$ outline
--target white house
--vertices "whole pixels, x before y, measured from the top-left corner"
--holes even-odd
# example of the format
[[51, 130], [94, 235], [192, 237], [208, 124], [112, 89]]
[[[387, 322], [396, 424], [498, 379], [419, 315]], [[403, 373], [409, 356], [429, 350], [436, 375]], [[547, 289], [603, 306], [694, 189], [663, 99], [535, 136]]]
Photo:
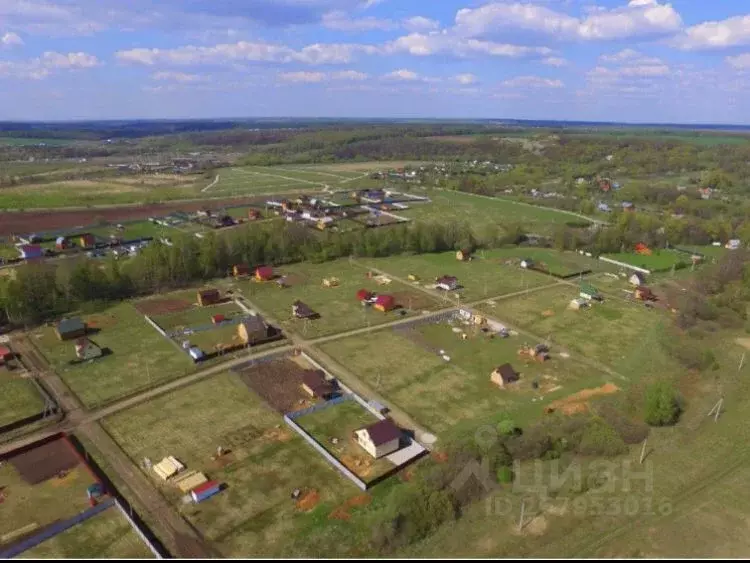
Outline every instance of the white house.
[[740, 248], [741, 242], [739, 239], [733, 239], [728, 241], [725, 247], [725, 248], [733, 250]]
[[436, 280], [436, 289], [442, 289], [446, 291], [452, 291], [458, 288], [458, 282], [457, 278], [450, 276], [444, 276]]
[[394, 423], [387, 419], [385, 419], [366, 427], [355, 431], [354, 433], [358, 444], [370, 454], [374, 458], [379, 458], [394, 452], [398, 450], [400, 446], [401, 431]]

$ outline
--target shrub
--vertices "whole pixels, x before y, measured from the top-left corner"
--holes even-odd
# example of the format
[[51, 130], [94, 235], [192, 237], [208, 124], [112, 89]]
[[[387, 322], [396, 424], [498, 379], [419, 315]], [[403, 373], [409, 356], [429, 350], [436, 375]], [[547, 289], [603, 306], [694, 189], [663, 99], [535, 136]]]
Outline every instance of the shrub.
[[517, 434], [519, 430], [514, 421], [510, 418], [506, 418], [498, 423], [497, 428], [498, 433], [502, 436], [508, 436], [512, 435]]
[[610, 426], [601, 418], [595, 418], [590, 421], [585, 430], [578, 448], [578, 452], [583, 455], [600, 456], [614, 456], [623, 453], [626, 449], [625, 443], [615, 430]]
[[602, 418], [619, 436], [625, 444], [634, 444], [641, 443], [647, 436], [649, 432], [648, 426], [640, 421], [634, 420], [617, 410], [614, 405], [606, 404], [602, 404], [597, 408], [597, 412]]
[[552, 447], [553, 443], [546, 428], [541, 424], [536, 424], [519, 436], [514, 436], [509, 438], [504, 442], [508, 450], [514, 459], [522, 460], [539, 459], [543, 457]]
[[511, 467], [500, 467], [497, 472], [497, 479], [498, 483], [508, 484], [512, 482], [514, 477]]
[[681, 407], [676, 392], [671, 384], [665, 381], [660, 381], [650, 385], [646, 390], [645, 395], [645, 422], [651, 426], [667, 426], [676, 423], [681, 413]]

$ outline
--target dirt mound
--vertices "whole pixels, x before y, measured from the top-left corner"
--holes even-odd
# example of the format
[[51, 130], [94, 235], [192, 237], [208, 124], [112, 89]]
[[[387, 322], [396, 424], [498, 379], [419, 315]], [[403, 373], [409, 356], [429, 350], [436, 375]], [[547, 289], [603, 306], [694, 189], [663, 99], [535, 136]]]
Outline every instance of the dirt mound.
[[317, 490], [313, 489], [307, 491], [298, 499], [296, 504], [296, 508], [301, 511], [309, 511], [316, 507], [320, 500], [320, 496]]
[[588, 411], [588, 403], [590, 399], [599, 396], [611, 394], [618, 392], [619, 388], [610, 382], [598, 388], [586, 389], [562, 399], [553, 402], [546, 408], [555, 411], [559, 411], [567, 415], [571, 415]]
[[351, 516], [350, 510], [355, 507], [366, 506], [370, 504], [372, 499], [370, 495], [365, 493], [351, 498], [328, 514], [330, 519], [349, 520]]
[[185, 300], [169, 299], [149, 299], [151, 300], [142, 301], [136, 304], [135, 307], [140, 313], [151, 316], [180, 312], [191, 308], [193, 304]]
[[286, 442], [290, 441], [293, 437], [292, 432], [285, 428], [272, 428], [263, 433], [263, 437], [270, 441]]
[[363, 455], [359, 456], [350, 453], [346, 453], [341, 456], [341, 463], [360, 478], [365, 478], [369, 476], [372, 471], [372, 458]]
[[432, 452], [431, 456], [432, 456], [433, 459], [439, 463], [443, 463], [447, 462], [448, 458], [448, 454], [445, 452]]

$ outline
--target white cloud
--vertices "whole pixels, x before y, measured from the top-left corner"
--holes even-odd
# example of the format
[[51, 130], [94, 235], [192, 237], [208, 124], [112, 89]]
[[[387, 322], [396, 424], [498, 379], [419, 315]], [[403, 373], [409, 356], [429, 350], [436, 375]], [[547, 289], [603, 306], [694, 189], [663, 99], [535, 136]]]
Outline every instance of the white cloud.
[[387, 53], [406, 53], [416, 56], [428, 56], [440, 54], [448, 54], [460, 57], [467, 57], [481, 55], [487, 55], [514, 58], [529, 56], [547, 56], [552, 54], [552, 50], [545, 47], [531, 47], [473, 39], [468, 39], [445, 33], [434, 32], [429, 34], [413, 33], [399, 38], [387, 44], [384, 49]]
[[13, 32], [8, 32], [0, 37], [0, 44], [7, 47], [18, 46], [25, 44], [24, 43], [20, 36]]
[[63, 54], [55, 52], [46, 52], [42, 55], [41, 64], [46, 68], [71, 69], [80, 68], [78, 69], [90, 68], [98, 65], [99, 61], [95, 56], [82, 52]]
[[454, 80], [460, 84], [464, 85], [468, 85], [473, 84], [477, 82], [477, 78], [474, 74], [468, 73], [463, 74], [455, 75]]
[[240, 62], [272, 62], [281, 63], [300, 62], [311, 65], [348, 63], [359, 53], [371, 54], [377, 51], [376, 47], [364, 45], [348, 44], [314, 44], [297, 51], [287, 46], [262, 42], [251, 42], [241, 41], [236, 43], [222, 44], [209, 47], [190, 45], [173, 49], [145, 49], [141, 48], [116, 52], [115, 57], [122, 62], [152, 66], [158, 64], [164, 64], [188, 66], [193, 65], [225, 65]]
[[40, 57], [22, 61], [0, 61], [0, 76], [40, 80], [57, 71], [86, 69], [94, 67], [100, 64], [96, 57], [82, 52], [64, 54], [48, 51]]
[[439, 21], [421, 16], [414, 16], [416, 17], [411, 17], [404, 20], [403, 24], [405, 28], [411, 31], [429, 31], [438, 29], [441, 26]]
[[416, 73], [410, 70], [406, 69], [398, 69], [400, 70], [393, 71], [385, 75], [384, 74], [384, 78], [389, 80], [408, 81], [416, 81], [420, 79], [420, 76]]
[[503, 86], [511, 88], [560, 88], [564, 87], [564, 83], [557, 79], [551, 79], [535, 76], [519, 76], [502, 82]]
[[577, 18], [539, 5], [516, 2], [493, 2], [475, 9], [468, 8], [459, 10], [456, 16], [456, 27], [458, 32], [467, 36], [488, 36], [503, 30], [527, 30], [555, 36], [562, 39], [595, 40], [608, 40], [675, 32], [682, 26], [682, 19], [669, 2], [663, 4], [656, 0], [632, 0], [626, 5], [620, 8], [591, 10], [585, 18]]
[[599, 58], [600, 61], [606, 63], [617, 63], [615, 64], [627, 63], [633, 65], [657, 65], [663, 63], [661, 59], [647, 56], [637, 51], [628, 48], [610, 55], [601, 55]]
[[183, 83], [189, 83], [202, 82], [206, 80], [206, 77], [196, 74], [191, 74], [179, 72], [165, 71], [153, 73], [151, 78], [158, 81], [165, 81]]
[[319, 83], [325, 80], [327, 74], [320, 72], [309, 72], [301, 71], [299, 72], [293, 72], [279, 73], [278, 76], [283, 82], [304, 83]]
[[333, 80], [338, 80], [361, 81], [365, 80], [370, 77], [368, 74], [352, 70], [343, 71], [335, 72], [330, 75]]
[[721, 21], [709, 21], [688, 28], [672, 43], [680, 49], [691, 50], [725, 48], [750, 44], [750, 15], [732, 17]]
[[745, 53], [735, 56], [730, 56], [725, 59], [734, 69], [742, 70], [750, 68], [750, 53]]
[[343, 11], [334, 11], [324, 14], [322, 20], [322, 25], [329, 29], [340, 31], [358, 31], [381, 30], [390, 30], [395, 28], [396, 24], [390, 20], [380, 19], [373, 17], [357, 18], [353, 18]]
[[541, 62], [546, 65], [550, 66], [557, 67], [567, 66], [568, 62], [566, 59], [558, 57], [545, 57]]
[[52, 3], [41, 0], [0, 0], [0, 21], [14, 29], [21, 29], [29, 33], [41, 34], [50, 36], [73, 35], [86, 35], [105, 29], [105, 25], [88, 17], [84, 6], [79, 2]]

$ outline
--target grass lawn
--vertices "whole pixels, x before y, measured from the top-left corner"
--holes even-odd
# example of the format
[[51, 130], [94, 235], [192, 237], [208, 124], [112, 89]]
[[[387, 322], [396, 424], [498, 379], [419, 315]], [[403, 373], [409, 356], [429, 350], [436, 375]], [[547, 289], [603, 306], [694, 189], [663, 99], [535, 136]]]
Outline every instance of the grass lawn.
[[[350, 470], [366, 482], [382, 475], [393, 469], [394, 465], [384, 458], [375, 460], [362, 448], [358, 445], [352, 435], [354, 431], [377, 422], [377, 418], [354, 400], [350, 400], [298, 418], [296, 422], [332, 455], [340, 461]], [[331, 440], [335, 438], [339, 441], [335, 445]]]
[[129, 303], [123, 303], [96, 314], [83, 318], [86, 322], [100, 329], [98, 333], [90, 335], [91, 339], [103, 349], [111, 349], [111, 354], [83, 364], [70, 365], [69, 361], [75, 358], [73, 341], [60, 342], [52, 327], [37, 328], [32, 334], [32, 340], [59, 374], [87, 407], [93, 407], [148, 388], [191, 372], [194, 368], [188, 356], [180, 352], [143, 319], [142, 315]]
[[[179, 490], [168, 485], [161, 485], [163, 493], [188, 520], [227, 557], [292, 554], [323, 556], [324, 552], [339, 553], [348, 540], [331, 543], [329, 533], [337, 528], [337, 523], [327, 519], [328, 512], [345, 499], [360, 492], [355, 486], [344, 479], [301, 439], [284, 425], [281, 417], [249, 390], [235, 375], [226, 373], [156, 399], [105, 419], [104, 426], [134, 462], [140, 464], [145, 456], [156, 462], [166, 455], [174, 455], [187, 466], [225, 484], [226, 490], [199, 505], [182, 505]], [[320, 503], [311, 513], [299, 510], [289, 496], [295, 488], [317, 491]], [[219, 445], [232, 450], [221, 463], [212, 462], [211, 457]], [[307, 540], [316, 533], [323, 536], [320, 542]]]
[[[720, 258], [729, 251], [722, 246], [704, 245], [680, 245], [678, 249], [696, 252], [705, 256], [707, 260], [714, 260]], [[682, 254], [684, 258], [689, 260], [690, 256], [686, 254]]]
[[40, 412], [44, 409], [44, 400], [30, 380], [19, 376], [18, 374], [0, 366], [0, 387], [3, 391], [0, 395], [0, 427]]
[[20, 555], [20, 559], [34, 558], [45, 559], [123, 559], [134, 558], [141, 559], [154, 558], [152, 553], [116, 507], [113, 507], [65, 531]]
[[480, 236], [484, 228], [491, 225], [502, 227], [510, 223], [521, 224], [531, 232], [544, 234], [552, 231], [555, 226], [569, 222], [582, 222], [582, 218], [548, 208], [535, 207], [508, 199], [485, 197], [455, 191], [429, 190], [416, 192], [429, 197], [433, 203], [411, 205], [409, 209], [397, 213], [411, 219], [437, 222], [464, 221], [471, 225]]
[[40, 529], [59, 519], [69, 518], [89, 508], [86, 490], [93, 482], [93, 478], [84, 467], [80, 465], [72, 470], [62, 479], [56, 477], [36, 485], [30, 485], [23, 481], [20, 475], [10, 463], [4, 463], [0, 468], [0, 486], [5, 488], [5, 496], [0, 513], [0, 544], [12, 541], [16, 537], [13, 533], [29, 526], [29, 532], [34, 524]]
[[667, 250], [657, 250], [651, 255], [640, 255], [633, 253], [625, 253], [607, 254], [605, 257], [622, 262], [653, 271], [665, 271], [680, 263], [690, 264], [690, 257], [685, 254]]
[[157, 238], [166, 237], [172, 237], [179, 232], [173, 228], [155, 224], [149, 221], [135, 221], [137, 222], [123, 223], [124, 230], [118, 230], [115, 225], [110, 225], [97, 227], [87, 230], [104, 241], [110, 240], [110, 235], [113, 235], [124, 240], [131, 240], [149, 237]]
[[543, 285], [554, 283], [553, 279], [543, 274], [528, 270], [524, 270], [516, 265], [504, 265], [504, 260], [491, 258], [488, 252], [485, 259], [479, 257], [469, 262], [458, 262], [454, 251], [436, 254], [407, 255], [378, 259], [361, 259], [362, 263], [379, 269], [406, 280], [411, 273], [419, 277], [419, 284], [432, 288], [435, 279], [444, 275], [457, 276], [459, 284], [464, 288], [449, 293], [461, 295], [461, 302], [469, 302], [516, 292]]
[[[233, 302], [230, 302], [208, 307], [200, 307], [196, 305], [192, 308], [188, 310], [176, 313], [152, 317], [154, 321], [166, 331], [168, 332], [176, 329], [207, 325], [210, 325], [212, 316], [220, 314], [228, 318], [245, 315], [246, 313]], [[159, 297], [166, 299], [171, 298], [171, 294], [164, 294]], [[185, 292], [178, 292], [175, 296], [180, 296], [185, 295]], [[191, 292], [191, 297], [195, 298], [195, 293]]]
[[[295, 331], [310, 338], [337, 333], [391, 321], [402, 317], [397, 311], [383, 313], [370, 307], [363, 307], [356, 297], [357, 290], [364, 289], [378, 293], [395, 295], [397, 302], [402, 301], [405, 308], [417, 311], [440, 308], [439, 301], [394, 280], [389, 285], [379, 286], [375, 281], [366, 278], [366, 269], [357, 264], [351, 265], [347, 259], [319, 264], [309, 263], [275, 268], [275, 274], [286, 276], [289, 287], [282, 289], [272, 282], [260, 283], [248, 280], [235, 282], [247, 299], [280, 323], [283, 329]], [[320, 315], [318, 319], [308, 321], [292, 318], [292, 304], [299, 299]], [[322, 280], [331, 277], [339, 278], [339, 287], [323, 287]]]
[[179, 344], [183, 340], [188, 340], [192, 345], [197, 346], [206, 353], [211, 353], [217, 350], [217, 347], [222, 347], [242, 344], [237, 334], [237, 326], [231, 325], [229, 326], [221, 326], [211, 330], [196, 332], [188, 336], [176, 338]]
[[[532, 381], [539, 381], [539, 393], [551, 399], [587, 386], [598, 386], [606, 381], [601, 373], [584, 366], [574, 358], [562, 358], [554, 354], [546, 363], [526, 362], [518, 357], [518, 348], [525, 343], [537, 344], [522, 336], [490, 339], [479, 331], [468, 329], [469, 338], [463, 341], [448, 323], [422, 325], [412, 330], [385, 330], [369, 335], [357, 336], [322, 345], [322, 350], [350, 369], [395, 405], [404, 410], [429, 429], [439, 434], [451, 431], [458, 425], [474, 423], [509, 411], [520, 419], [532, 414], [541, 415], [541, 404], [530, 402], [538, 393], [532, 389]], [[506, 389], [500, 389], [490, 381], [491, 371], [507, 361], [521, 374], [521, 380]], [[448, 363], [437, 353], [443, 349], [450, 359]]]
[[502, 261], [510, 259], [517, 261], [529, 258], [533, 260], [536, 266], [540, 268], [546, 266], [546, 270], [556, 276], [571, 276], [586, 271], [593, 271], [601, 268], [602, 263], [586, 256], [582, 256], [574, 252], [561, 252], [553, 249], [529, 247], [507, 247], [509, 248], [495, 249], [484, 252], [484, 258], [491, 260], [498, 260]]
[[14, 245], [10, 244], [6, 244], [0, 243], [0, 258], [7, 259], [13, 259], [19, 257], [19, 251]]

